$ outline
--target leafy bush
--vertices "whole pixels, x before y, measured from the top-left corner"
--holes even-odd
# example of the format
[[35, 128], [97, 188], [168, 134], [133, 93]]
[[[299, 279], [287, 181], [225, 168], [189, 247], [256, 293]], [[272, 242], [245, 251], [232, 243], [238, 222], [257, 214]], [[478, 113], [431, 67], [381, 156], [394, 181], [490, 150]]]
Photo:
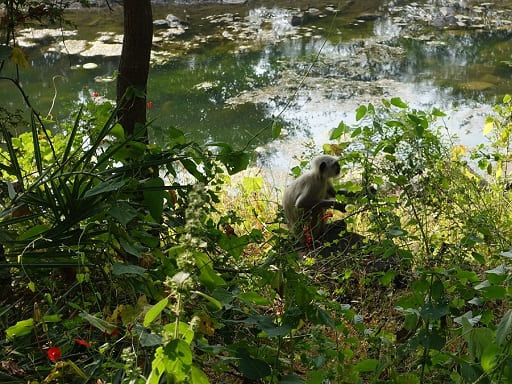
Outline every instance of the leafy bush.
[[[0, 167], [6, 182], [1, 195], [0, 232], [3, 271], [0, 277], [11, 291], [2, 297], [0, 319], [5, 331], [0, 379], [11, 383], [40, 382], [155, 383], [166, 382], [377, 383], [505, 383], [511, 381], [511, 311], [506, 307], [510, 296], [510, 219], [506, 171], [511, 100], [507, 97], [485, 127], [494, 140], [471, 151], [456, 144], [444, 132], [443, 113], [435, 109], [429, 112], [414, 110], [397, 98], [358, 108], [355, 127], [342, 123], [333, 130], [327, 152], [340, 153], [344, 176], [337, 186], [354, 193], [348, 201], [349, 212], [332, 220], [344, 219], [347, 227], [328, 249], [297, 250], [289, 239], [274, 197], [270, 197], [263, 178], [251, 175], [241, 179], [242, 190], [235, 199], [227, 191], [228, 176], [247, 167], [249, 156], [221, 143], [205, 148], [187, 140], [181, 132], [171, 128], [169, 144], [164, 148], [142, 142], [147, 127], [140, 127], [132, 137], [126, 137], [115, 121], [115, 107], [92, 103], [79, 110], [65, 135], [48, 133], [35, 117], [26, 125], [19, 116], [5, 111]], [[361, 237], [355, 248], [340, 250], [338, 240], [354, 232]]]

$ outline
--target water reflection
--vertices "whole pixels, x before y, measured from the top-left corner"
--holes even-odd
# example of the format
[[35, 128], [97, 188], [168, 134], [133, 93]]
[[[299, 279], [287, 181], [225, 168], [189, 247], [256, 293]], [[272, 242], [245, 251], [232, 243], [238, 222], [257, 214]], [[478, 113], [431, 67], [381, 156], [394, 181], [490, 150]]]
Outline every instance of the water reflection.
[[[226, 141], [242, 146], [257, 132], [270, 125], [274, 116], [279, 116], [290, 134], [287, 139], [265, 147], [271, 133], [262, 136], [254, 143], [289, 159], [308, 139], [319, 145], [327, 140], [326, 133], [342, 120], [352, 123], [357, 105], [379, 102], [381, 98], [398, 96], [419, 108], [438, 107], [454, 115], [448, 126], [459, 133], [465, 143], [481, 142], [482, 118], [496, 99], [511, 90], [512, 52], [510, 19], [512, 12], [508, 1], [498, 1], [491, 7], [476, 1], [392, 1], [340, 2], [341, 12], [336, 12], [327, 1], [318, 0], [314, 8], [298, 0], [292, 9], [286, 1], [273, 7], [257, 6], [229, 7], [211, 4], [202, 6], [166, 5], [155, 7], [155, 18], [165, 18], [168, 13], [187, 16], [191, 28], [176, 36], [155, 31], [154, 63], [150, 75], [147, 95], [154, 105], [148, 116], [155, 120], [154, 140], [166, 142], [166, 127], [175, 126], [200, 141]], [[108, 99], [114, 99], [115, 83], [110, 81], [117, 66], [117, 58], [99, 54], [88, 43], [97, 42], [114, 55], [119, 46], [120, 16], [116, 14], [101, 16], [84, 12], [71, 15], [80, 29], [65, 33], [72, 39], [70, 55], [66, 54], [58, 37], [48, 32], [33, 45], [26, 45], [31, 61], [31, 69], [22, 73], [24, 86], [42, 115], [48, 110], [54, 94], [53, 77], [60, 76], [55, 81], [58, 91], [57, 106], [53, 114], [62, 121], [66, 118], [72, 102], [90, 99], [95, 92]], [[0, 102], [11, 107], [21, 106], [22, 100], [11, 87], [0, 87]], [[99, 65], [94, 69], [84, 69], [83, 65], [89, 61]]]

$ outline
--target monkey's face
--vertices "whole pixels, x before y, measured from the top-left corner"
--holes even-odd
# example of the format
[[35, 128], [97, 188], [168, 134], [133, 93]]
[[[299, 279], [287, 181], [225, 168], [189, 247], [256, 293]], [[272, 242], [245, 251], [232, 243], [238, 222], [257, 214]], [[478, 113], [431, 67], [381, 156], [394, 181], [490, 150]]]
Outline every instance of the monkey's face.
[[323, 177], [328, 178], [334, 178], [339, 176], [341, 168], [338, 162], [338, 158], [331, 156], [324, 155], [326, 156], [320, 156], [314, 159], [313, 168], [319, 172]]

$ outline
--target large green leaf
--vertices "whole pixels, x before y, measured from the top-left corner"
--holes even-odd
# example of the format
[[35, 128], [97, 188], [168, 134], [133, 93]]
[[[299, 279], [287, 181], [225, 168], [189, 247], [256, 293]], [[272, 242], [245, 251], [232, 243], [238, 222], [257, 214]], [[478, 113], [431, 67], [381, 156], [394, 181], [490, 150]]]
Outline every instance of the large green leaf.
[[501, 346], [505, 341], [510, 334], [512, 330], [512, 310], [509, 309], [503, 317], [498, 325], [497, 329], [496, 330], [496, 341], [498, 346]]
[[163, 207], [165, 185], [164, 181], [160, 178], [151, 178], [143, 184], [143, 188], [144, 204], [148, 209], [152, 218], [158, 223], [162, 220]]
[[268, 364], [262, 360], [250, 357], [245, 351], [240, 359], [238, 368], [241, 373], [247, 378], [254, 381], [262, 379], [271, 374], [271, 370]]
[[101, 182], [96, 185], [84, 193], [84, 198], [95, 196], [100, 194], [119, 190], [119, 189], [125, 185], [126, 181], [124, 180], [119, 180], [115, 181], [111, 180], [106, 180], [108, 181]]
[[156, 303], [146, 314], [144, 318], [143, 324], [146, 328], [147, 327], [158, 317], [168, 304], [168, 299], [166, 296], [165, 298]]
[[112, 266], [112, 273], [117, 276], [129, 274], [138, 275], [144, 277], [144, 272], [145, 274], [146, 269], [137, 265], [131, 264], [118, 263], [114, 263]]
[[105, 333], [110, 334], [117, 328], [117, 326], [106, 321], [102, 319], [96, 317], [88, 313], [84, 312], [83, 312], [79, 314], [79, 316], [101, 331]]
[[368, 359], [361, 361], [355, 365], [354, 369], [359, 372], [374, 372], [376, 369], [378, 365], [378, 360], [374, 359]]
[[14, 325], [6, 329], [6, 337], [8, 340], [13, 338], [14, 337], [18, 337], [26, 335], [31, 333], [34, 327], [34, 322], [33, 318], [30, 318], [25, 320], [19, 321]]

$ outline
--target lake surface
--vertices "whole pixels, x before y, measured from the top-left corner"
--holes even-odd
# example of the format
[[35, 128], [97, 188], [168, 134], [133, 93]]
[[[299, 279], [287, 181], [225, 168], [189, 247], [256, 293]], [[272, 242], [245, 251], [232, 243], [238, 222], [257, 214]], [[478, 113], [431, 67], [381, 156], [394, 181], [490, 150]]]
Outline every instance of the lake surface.
[[[193, 5], [154, 5], [154, 19], [164, 19], [170, 13], [182, 21], [155, 30], [153, 61], [148, 87], [149, 117], [154, 120], [153, 140], [165, 143], [167, 126], [179, 128], [198, 141], [226, 141], [239, 148], [252, 139], [252, 146], [270, 155], [270, 161], [288, 168], [291, 157], [310, 145], [317, 146], [327, 141], [328, 132], [342, 120], [349, 124], [354, 122], [356, 106], [370, 102], [378, 103], [381, 98], [400, 97], [411, 105], [420, 108], [435, 106], [449, 113], [453, 117], [446, 123], [464, 144], [474, 144], [482, 141], [483, 120], [493, 104], [512, 89], [512, 3], [506, 0], [490, 2], [465, 0], [396, 1], [369, 0], [365, 1], [250, 1], [244, 5], [197, 4]], [[116, 71], [122, 38], [122, 15], [120, 10], [88, 9], [68, 12], [67, 18], [72, 24], [57, 28], [20, 31], [19, 43], [29, 54], [31, 69], [20, 69], [23, 85], [37, 109], [44, 117], [50, 109], [57, 88], [56, 105], [51, 111], [56, 121], [66, 121], [74, 105], [87, 99], [115, 99], [115, 83], [112, 77]], [[22, 99], [10, 84], [3, 82], [0, 88], [0, 102], [13, 108], [22, 106]], [[275, 118], [283, 125], [286, 137], [270, 144], [270, 127]]]

